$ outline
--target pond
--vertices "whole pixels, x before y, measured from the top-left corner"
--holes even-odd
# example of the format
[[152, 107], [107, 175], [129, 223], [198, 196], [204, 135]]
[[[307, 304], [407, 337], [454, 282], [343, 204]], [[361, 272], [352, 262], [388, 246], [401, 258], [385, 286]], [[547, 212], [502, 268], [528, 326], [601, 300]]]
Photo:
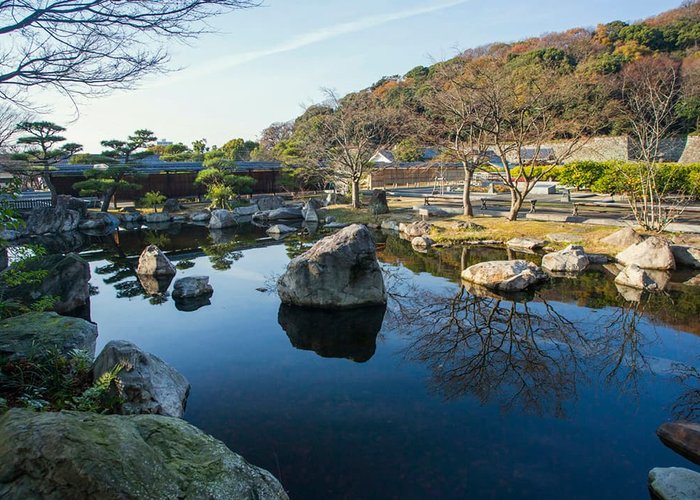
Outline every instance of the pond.
[[[99, 327], [98, 350], [111, 339], [127, 339], [167, 361], [188, 378], [192, 387], [185, 418], [279, 478], [292, 498], [646, 498], [647, 471], [656, 466], [686, 466], [690, 463], [663, 446], [654, 434], [657, 425], [674, 418], [695, 419], [700, 408], [700, 334], [698, 289], [677, 283], [689, 277], [678, 274], [665, 294], [637, 297], [638, 302], [626, 302], [604, 267], [594, 269], [577, 278], [559, 277], [529, 296], [502, 298], [461, 285], [458, 274], [463, 267], [483, 260], [506, 258], [504, 249], [452, 248], [421, 254], [395, 235], [377, 234], [379, 256], [391, 296], [387, 308], [328, 313], [281, 307], [273, 283], [291, 258], [312, 244], [313, 237], [274, 241], [252, 226], [236, 231], [214, 233], [198, 226], [173, 226], [167, 231], [132, 231], [90, 240], [81, 252], [91, 263], [93, 291], [91, 317]], [[147, 298], [132, 269], [143, 246], [156, 242], [179, 267], [178, 276], [208, 275], [215, 291], [209, 303], [184, 306], [163, 295]]]

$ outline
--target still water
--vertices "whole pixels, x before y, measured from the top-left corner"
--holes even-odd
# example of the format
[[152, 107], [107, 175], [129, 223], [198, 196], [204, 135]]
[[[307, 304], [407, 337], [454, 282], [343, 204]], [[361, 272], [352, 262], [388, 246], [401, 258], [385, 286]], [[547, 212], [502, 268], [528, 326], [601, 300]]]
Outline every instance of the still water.
[[[481, 260], [506, 258], [505, 250], [452, 248], [420, 255], [398, 237], [378, 234], [380, 257], [391, 296], [388, 307], [347, 313], [310, 312], [281, 306], [272, 284], [291, 258], [313, 243], [295, 236], [282, 242], [269, 241], [259, 229], [211, 233], [197, 226], [173, 226], [167, 231], [135, 231], [91, 239], [82, 250], [93, 270], [91, 316], [99, 327], [98, 350], [111, 339], [127, 339], [164, 359], [187, 377], [192, 387], [185, 418], [279, 478], [292, 498], [646, 498], [646, 476], [652, 466], [693, 466], [663, 446], [654, 434], [659, 423], [676, 418], [695, 418], [700, 405], [699, 289], [679, 284], [690, 276], [676, 275], [667, 293], [628, 303], [612, 282], [612, 274], [600, 267], [576, 279], [560, 277], [532, 295], [505, 299], [461, 286], [459, 270]], [[215, 292], [208, 304], [175, 304], [167, 294], [148, 298], [132, 271], [142, 247], [156, 242], [179, 266], [178, 276], [208, 275]]]

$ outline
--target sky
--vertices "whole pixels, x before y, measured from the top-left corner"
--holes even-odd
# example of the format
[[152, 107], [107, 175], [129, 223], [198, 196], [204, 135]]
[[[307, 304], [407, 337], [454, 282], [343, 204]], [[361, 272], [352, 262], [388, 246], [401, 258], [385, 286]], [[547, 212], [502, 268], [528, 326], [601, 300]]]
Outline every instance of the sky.
[[342, 94], [367, 87], [385, 75], [403, 74], [417, 65], [425, 65], [454, 56], [458, 51], [494, 42], [510, 42], [545, 33], [618, 20], [635, 21], [678, 6], [679, 0], [419, 0], [266, 0], [263, 7], [233, 12], [210, 21], [217, 33], [208, 34], [188, 45], [174, 44], [170, 46], [171, 66], [180, 70], [142, 80], [139, 88], [79, 102], [77, 114], [74, 106], [61, 97], [45, 93], [52, 110], [45, 118], [67, 126], [66, 138], [85, 145], [85, 151], [100, 152], [100, 140], [125, 137], [136, 129], [149, 128], [161, 139], [189, 144], [195, 139], [206, 138], [209, 145], [220, 145], [234, 137], [256, 139], [264, 128], [273, 122], [290, 120], [302, 113], [305, 106], [322, 100], [321, 88], [331, 88]]

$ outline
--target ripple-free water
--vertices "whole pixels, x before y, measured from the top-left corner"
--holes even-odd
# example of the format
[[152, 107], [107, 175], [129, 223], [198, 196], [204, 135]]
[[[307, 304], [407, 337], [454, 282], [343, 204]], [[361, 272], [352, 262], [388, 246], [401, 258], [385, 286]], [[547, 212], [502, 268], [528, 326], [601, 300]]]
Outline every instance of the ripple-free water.
[[[187, 377], [192, 387], [185, 418], [279, 478], [292, 498], [644, 498], [647, 494], [647, 473], [653, 466], [694, 466], [662, 445], [655, 435], [657, 425], [675, 418], [694, 418], [700, 406], [696, 368], [700, 366], [699, 289], [673, 283], [667, 294], [643, 297], [639, 303], [625, 301], [604, 269], [597, 269], [575, 279], [559, 278], [529, 297], [505, 300], [460, 285], [459, 269], [480, 260], [506, 257], [497, 249], [451, 249], [419, 255], [395, 236], [381, 236], [380, 253], [392, 297], [386, 310], [326, 314], [282, 308], [275, 293], [255, 290], [270, 287], [290, 259], [312, 243], [295, 237], [283, 242], [267, 241], [259, 230], [211, 234], [195, 226], [180, 226], [165, 232], [122, 232], [116, 237], [95, 238], [86, 249], [97, 293], [91, 299], [91, 317], [99, 327], [98, 350], [111, 339], [127, 339], [164, 359]], [[131, 267], [146, 242], [158, 242], [182, 268], [177, 277], [207, 274], [215, 291], [210, 303], [192, 311], [179, 310], [170, 297], [145, 297]]]

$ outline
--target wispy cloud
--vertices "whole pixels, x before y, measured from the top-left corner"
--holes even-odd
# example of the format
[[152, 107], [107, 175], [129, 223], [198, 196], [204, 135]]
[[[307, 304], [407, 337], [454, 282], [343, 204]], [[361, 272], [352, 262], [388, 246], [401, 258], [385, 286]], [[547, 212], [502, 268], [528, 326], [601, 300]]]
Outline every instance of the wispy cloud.
[[301, 34], [276, 45], [266, 48], [214, 59], [204, 64], [186, 69], [170, 78], [161, 81], [161, 85], [195, 77], [209, 76], [265, 57], [292, 51], [344, 35], [363, 31], [397, 21], [443, 10], [463, 4], [470, 0], [452, 0], [412, 8], [400, 11], [363, 17], [353, 21], [342, 23]]

